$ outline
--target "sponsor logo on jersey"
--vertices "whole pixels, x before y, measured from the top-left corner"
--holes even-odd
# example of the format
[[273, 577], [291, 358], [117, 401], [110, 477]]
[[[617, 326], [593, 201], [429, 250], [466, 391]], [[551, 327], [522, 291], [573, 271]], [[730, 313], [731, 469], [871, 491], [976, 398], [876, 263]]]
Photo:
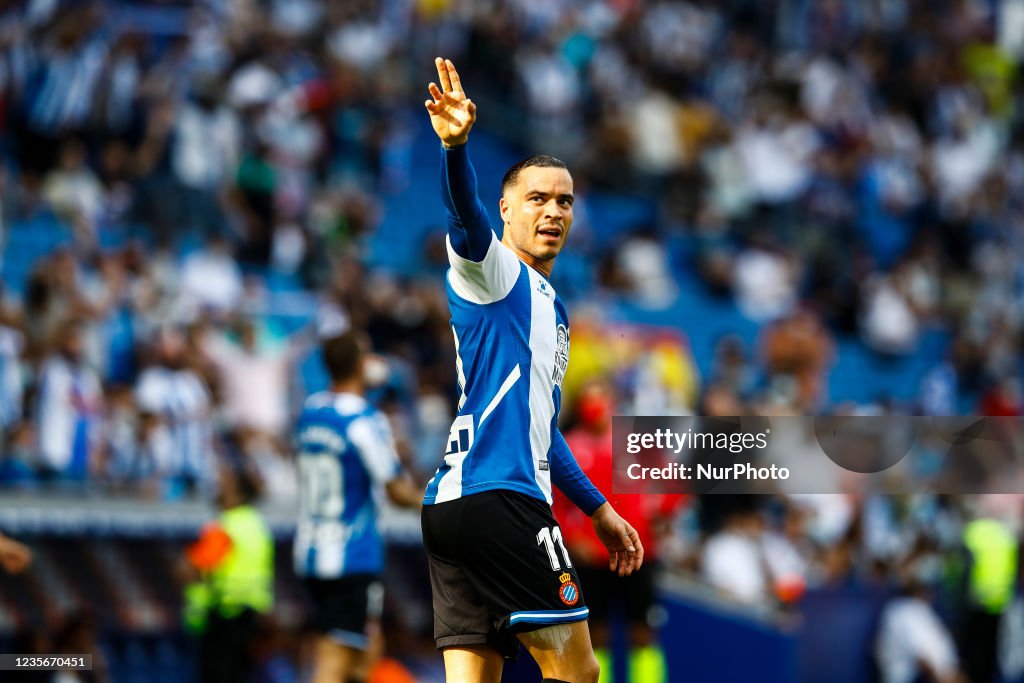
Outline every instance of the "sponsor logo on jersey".
[[567, 571], [560, 575], [559, 579], [562, 585], [559, 590], [559, 598], [567, 606], [574, 606], [578, 601], [580, 597], [580, 592], [578, 586], [572, 581], [572, 577]]
[[569, 348], [568, 329], [563, 325], [559, 324], [557, 328], [557, 342], [552, 375], [552, 381], [561, 387], [567, 367], [569, 356]]

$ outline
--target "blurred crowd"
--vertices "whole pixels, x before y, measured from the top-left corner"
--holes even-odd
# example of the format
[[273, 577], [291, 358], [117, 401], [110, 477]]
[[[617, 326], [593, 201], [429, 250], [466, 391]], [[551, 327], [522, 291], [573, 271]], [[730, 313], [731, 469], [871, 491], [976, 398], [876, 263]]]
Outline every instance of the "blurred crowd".
[[[687, 267], [699, 273], [709, 293], [733, 297], [747, 318], [802, 329], [807, 340], [829, 334], [856, 334], [878, 355], [897, 358], [917, 353], [924, 333], [938, 327], [951, 334], [948, 357], [927, 376], [917, 410], [930, 414], [985, 411], [1019, 415], [1021, 274], [1020, 265], [1020, 185], [1024, 183], [1019, 89], [1014, 88], [1020, 59], [1019, 6], [1014, 2], [882, 0], [813, 2], [801, 0], [694, 2], [478, 3], [464, 14], [471, 26], [463, 51], [468, 81], [499, 102], [512, 93], [515, 114], [502, 121], [534, 145], [564, 155], [589, 187], [627, 187], [653, 195], [660, 206], [654, 242], [681, 235], [694, 245]], [[652, 239], [639, 237], [613, 254], [610, 272], [647, 271], [646, 284], [661, 270]], [[811, 381], [799, 379], [798, 410], [821, 411]], [[820, 369], [825, 350], [803, 362]]]
[[[437, 240], [426, 243], [418, 276], [401, 277], [368, 267], [366, 245], [390, 196], [408, 186], [418, 100], [434, 53], [456, 58], [485, 113], [480, 124], [526, 148], [555, 152], [571, 163], [580, 193], [638, 191], [658, 207], [656, 224], [608, 244], [593, 238], [600, 219], [583, 211], [570, 251], [596, 289], [663, 305], [677, 292], [673, 267], [697, 273], [706, 297], [733, 297], [743, 315], [763, 326], [760, 339], [724, 338], [713, 375], [682, 400], [636, 409], [692, 412], [708, 401], [741, 410], [767, 400], [795, 413], [832, 410], [825, 386], [836, 336], [854, 334], [880, 356], [898, 358], [919, 352], [919, 338], [933, 328], [949, 333], [948, 353], [926, 374], [914, 405], [861, 407], [876, 412], [1020, 414], [1021, 270], [1016, 258], [1024, 174], [1016, 74], [1022, 46], [1014, 30], [1020, 15], [1015, 1], [720, 2], [368, 0], [335, 4], [312, 1], [8, 2], [0, 12], [4, 218], [10, 232], [45, 214], [72, 233], [71, 244], [27, 265], [8, 249], [5, 272], [29, 269], [25, 282], [9, 283], [3, 314], [0, 417], [14, 461], [4, 465], [4, 479], [16, 478], [30, 450], [44, 472], [103, 472], [116, 479], [172, 470], [190, 485], [210, 477], [210, 436], [230, 430], [235, 450], [279, 452], [296, 399], [287, 369], [310, 347], [290, 342], [265, 318], [268, 277], [282, 276], [372, 334], [377, 351], [396, 366], [395, 412], [415, 429], [440, 430], [454, 394]], [[689, 245], [684, 263], [672, 263], [664, 243], [681, 237]], [[252, 386], [234, 379], [245, 364], [256, 365]], [[567, 282], [565, 292], [584, 302], [587, 290]]]
[[[304, 392], [298, 367], [315, 352], [317, 337], [352, 325], [367, 330], [374, 344], [373, 396], [392, 419], [403, 459], [422, 475], [434, 471], [457, 396], [439, 240], [427, 241], [416, 274], [399, 275], [371, 267], [367, 247], [387, 201], [409, 185], [420, 104], [435, 54], [452, 58], [481, 113], [480, 129], [567, 160], [583, 200], [569, 248], [593, 290], [564, 282], [575, 313], [566, 406], [588, 378], [608, 379], [621, 414], [813, 414], [818, 412], [1020, 415], [1020, 352], [1024, 319], [1024, 113], [1016, 78], [1024, 48], [1024, 6], [1016, 0], [542, 0], [250, 0], [78, 2], [33, 0], [0, 2], [0, 181], [5, 243], [48, 220], [70, 234], [70, 241], [33, 262], [9, 246], [3, 255], [6, 289], [0, 309], [0, 486], [91, 483], [165, 499], [214, 492], [218, 464], [231, 461], [258, 474], [269, 497], [289, 500], [297, 495], [289, 445], [290, 423]], [[662, 555], [689, 565], [728, 593], [751, 604], [791, 604], [807, 587], [849, 577], [896, 580], [911, 599], [935, 584], [936, 566], [953, 560], [972, 521], [997, 516], [1013, 536], [1019, 533], [1020, 505], [992, 513], [961, 502], [924, 496], [907, 500], [831, 498], [783, 501], [758, 510], [703, 498], [679, 518]], [[663, 307], [678, 294], [677, 268], [697, 275], [702, 297], [731, 300], [760, 330], [757, 337], [724, 336], [709, 374], [701, 378], [682, 330], [611, 324], [589, 306], [608, 293]], [[840, 336], [854, 335], [881, 358], [900, 359], [919, 353], [922, 336], [936, 328], [949, 335], [948, 351], [925, 376], [914, 404], [832, 405], [825, 388]], [[597, 238], [601, 217], [586, 214], [586, 196], [602, 192], [636, 193], [656, 207], [656, 223], [610, 243]], [[916, 617], [928, 622], [943, 682], [958, 668], [935, 621], [913, 601], [882, 628]], [[313, 306], [272, 305], [281, 280]], [[669, 240], [686, 243], [682, 261], [667, 251]]]

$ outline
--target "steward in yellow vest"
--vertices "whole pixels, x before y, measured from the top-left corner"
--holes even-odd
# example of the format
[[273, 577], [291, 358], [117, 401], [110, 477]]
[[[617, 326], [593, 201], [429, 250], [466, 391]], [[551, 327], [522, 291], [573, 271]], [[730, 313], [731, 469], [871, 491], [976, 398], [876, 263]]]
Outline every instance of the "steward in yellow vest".
[[199, 540], [186, 549], [187, 568], [195, 579], [185, 587], [184, 619], [186, 628], [200, 638], [200, 681], [240, 682], [247, 680], [251, 666], [250, 645], [259, 633], [259, 615], [269, 613], [273, 606], [274, 554], [273, 539], [260, 513], [252, 504], [257, 490], [247, 475], [238, 472], [223, 471], [218, 503], [221, 508], [219, 519], [205, 526]]
[[963, 542], [969, 556], [966, 593], [968, 598], [963, 641], [961, 647], [965, 672], [970, 681], [993, 681], [996, 677], [1002, 616], [1015, 596], [1019, 572], [1019, 543], [1016, 534], [1006, 523], [995, 518], [981, 517], [966, 524], [963, 533]]

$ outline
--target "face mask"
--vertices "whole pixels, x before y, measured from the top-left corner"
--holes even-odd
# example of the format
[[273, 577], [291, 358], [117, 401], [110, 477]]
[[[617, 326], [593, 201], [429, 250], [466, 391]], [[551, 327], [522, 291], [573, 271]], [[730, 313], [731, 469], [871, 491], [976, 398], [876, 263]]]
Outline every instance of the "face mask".
[[595, 425], [602, 424], [610, 418], [612, 410], [611, 401], [608, 397], [602, 396], [588, 396], [581, 399], [578, 408], [579, 416], [582, 423], [589, 425]]

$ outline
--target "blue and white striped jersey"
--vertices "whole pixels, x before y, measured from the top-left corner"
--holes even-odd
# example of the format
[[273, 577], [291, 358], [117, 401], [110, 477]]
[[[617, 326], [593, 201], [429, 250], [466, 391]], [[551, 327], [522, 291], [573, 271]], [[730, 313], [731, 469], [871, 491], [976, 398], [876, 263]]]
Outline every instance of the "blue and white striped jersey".
[[384, 549], [377, 525], [377, 495], [383, 485], [399, 476], [400, 466], [388, 420], [359, 395], [320, 392], [307, 399], [297, 425], [297, 441], [301, 491], [299, 521], [293, 549], [294, 568], [298, 576], [329, 579], [355, 574], [376, 574], [383, 570]]
[[476, 190], [477, 181], [465, 144], [442, 151], [442, 195], [447, 211], [449, 269], [447, 279], [447, 293], [455, 344], [459, 391], [458, 412], [450, 433], [443, 462], [427, 486], [424, 505], [441, 503], [488, 490], [514, 490], [550, 503], [552, 483], [590, 516], [606, 501], [580, 469], [557, 426], [563, 380], [569, 358], [569, 328], [566, 309], [546, 277], [520, 260], [495, 234]]
[[464, 259], [448, 244], [451, 265], [446, 282], [457, 358], [457, 369], [460, 392], [458, 415], [454, 421], [443, 462], [427, 487], [425, 504], [438, 503], [497, 488], [515, 490], [551, 503], [550, 455], [561, 401], [561, 386], [568, 360], [570, 334], [566, 309], [548, 280], [514, 255], [492, 232], [492, 241], [481, 263]]
[[189, 368], [176, 370], [163, 366], [151, 366], [140, 375], [136, 388], [136, 402], [143, 411], [159, 416], [164, 426], [151, 437], [151, 445], [161, 453], [159, 466], [164, 472], [176, 476], [189, 476], [209, 486], [215, 479], [215, 466], [212, 447], [211, 398], [205, 382]]

